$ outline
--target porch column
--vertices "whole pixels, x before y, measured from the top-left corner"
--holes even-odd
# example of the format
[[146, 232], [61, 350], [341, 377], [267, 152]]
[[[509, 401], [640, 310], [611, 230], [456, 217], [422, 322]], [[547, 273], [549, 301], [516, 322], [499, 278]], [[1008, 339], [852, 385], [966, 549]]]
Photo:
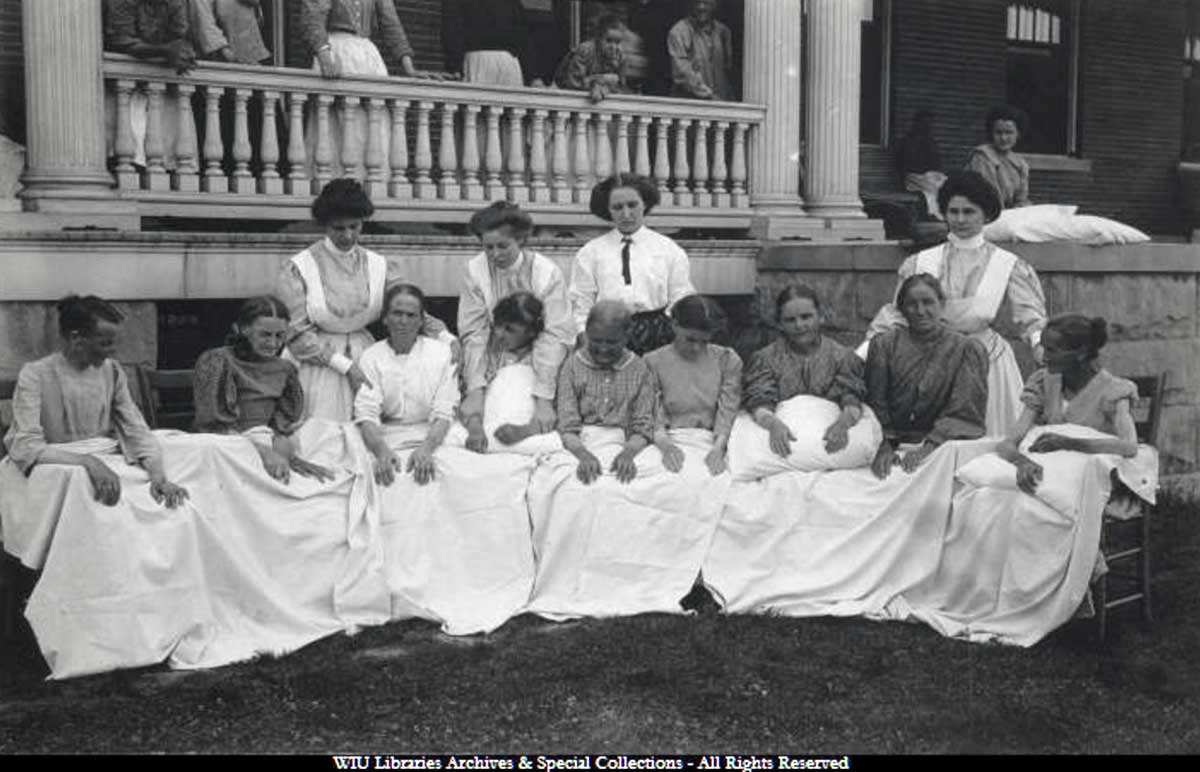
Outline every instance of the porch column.
[[775, 239], [798, 235], [807, 236], [822, 225], [805, 216], [800, 194], [802, 51], [801, 0], [744, 0], [744, 101], [766, 105], [765, 121], [752, 138], [750, 150], [750, 201], [754, 211], [751, 233], [758, 238]]
[[128, 224], [131, 207], [118, 208], [112, 178], [105, 164], [105, 111], [102, 72], [102, 33], [101, 4], [95, 0], [24, 0], [22, 7], [25, 80], [27, 157], [22, 194], [26, 209], [44, 213], [64, 225], [88, 225], [117, 226]]
[[807, 73], [807, 92], [809, 101], [806, 112], [807, 166], [804, 188], [808, 212], [812, 215], [827, 218], [865, 218], [858, 194], [862, 3], [845, 0], [808, 0], [809, 50]]

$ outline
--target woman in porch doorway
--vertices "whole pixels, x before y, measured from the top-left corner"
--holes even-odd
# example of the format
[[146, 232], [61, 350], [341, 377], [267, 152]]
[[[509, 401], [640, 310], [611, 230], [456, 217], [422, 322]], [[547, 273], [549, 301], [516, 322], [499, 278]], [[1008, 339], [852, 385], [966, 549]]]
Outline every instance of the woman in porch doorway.
[[[401, 280], [384, 257], [358, 244], [366, 220], [375, 212], [372, 204], [359, 181], [342, 177], [328, 183], [312, 204], [313, 219], [325, 229], [325, 237], [291, 258], [281, 269], [275, 293], [287, 306], [290, 319], [286, 357], [298, 363], [301, 384], [305, 397], [304, 417], [343, 421], [351, 420], [355, 393], [369, 382], [357, 363], [358, 356], [375, 341], [365, 327], [380, 317], [385, 287]], [[426, 315], [423, 333], [444, 339], [457, 353], [458, 343], [439, 319]]]
[[[1046, 326], [1047, 314], [1044, 294], [1035, 270], [1024, 260], [983, 240], [983, 225], [997, 218], [1002, 208], [994, 187], [978, 173], [968, 171], [952, 174], [938, 192], [938, 202], [949, 228], [948, 242], [909, 257], [899, 268], [900, 284], [913, 275], [924, 273], [939, 279], [946, 295], [944, 317], [951, 330], [967, 334], [983, 343], [989, 354], [987, 417], [986, 423], [988, 436], [1005, 436], [1016, 423], [1020, 412], [1021, 374], [1010, 343], [994, 328], [1000, 319], [1010, 320], [1037, 355], [1042, 329]], [[890, 303], [879, 310], [868, 330], [867, 340], [893, 328], [907, 324], [896, 304]], [[858, 352], [866, 357], [866, 343]]]
[[590, 211], [598, 217], [614, 224], [613, 230], [588, 242], [576, 254], [570, 280], [569, 295], [577, 329], [584, 330], [589, 312], [602, 299], [622, 302], [632, 315], [628, 347], [640, 356], [673, 341], [673, 331], [667, 314], [679, 299], [696, 292], [690, 279], [690, 263], [686, 252], [673, 240], [645, 226], [645, 218], [660, 201], [658, 188], [647, 178], [627, 173], [619, 173], [597, 184], [591, 192]]
[[1005, 209], [1029, 205], [1029, 183], [1030, 169], [1027, 161], [1012, 149], [1028, 129], [1028, 116], [1020, 109], [1006, 105], [990, 108], [985, 120], [986, 131], [989, 141], [973, 149], [965, 168], [980, 174], [990, 183], [999, 195], [1001, 204]]

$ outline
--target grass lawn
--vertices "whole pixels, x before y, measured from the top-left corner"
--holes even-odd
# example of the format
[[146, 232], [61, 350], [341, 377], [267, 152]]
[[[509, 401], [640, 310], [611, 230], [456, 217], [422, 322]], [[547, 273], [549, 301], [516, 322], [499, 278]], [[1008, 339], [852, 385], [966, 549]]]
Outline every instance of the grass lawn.
[[977, 645], [945, 639], [923, 626], [860, 620], [649, 616], [554, 625], [525, 616], [489, 636], [465, 641], [448, 640], [427, 623], [403, 622], [322, 641], [290, 656], [196, 673], [146, 669], [52, 683], [41, 681], [37, 662], [11, 645], [0, 653], [0, 752], [579, 752], [655, 752], [998, 753], [1003, 752], [1200, 753], [1200, 508], [1168, 497], [1160, 507], [1154, 528], [1156, 625], [1144, 631], [1132, 611], [1117, 614], [1107, 647], [1099, 645], [1090, 622], [1074, 621], [1032, 649]]

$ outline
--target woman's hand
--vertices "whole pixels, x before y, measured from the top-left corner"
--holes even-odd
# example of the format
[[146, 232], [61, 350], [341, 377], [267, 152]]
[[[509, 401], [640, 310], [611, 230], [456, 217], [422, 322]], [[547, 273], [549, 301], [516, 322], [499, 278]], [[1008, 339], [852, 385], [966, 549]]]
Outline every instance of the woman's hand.
[[497, 428], [495, 432], [496, 439], [502, 444], [507, 446], [517, 444], [535, 433], [530, 425], [504, 424]]
[[897, 459], [897, 455], [890, 442], [886, 440], [881, 443], [871, 464], [871, 470], [875, 477], [881, 480], [885, 479], [889, 476], [893, 466]]
[[933, 453], [937, 446], [925, 442], [921, 447], [907, 452], [901, 459], [901, 467], [905, 472], [910, 474], [915, 471], [918, 467], [927, 457]]
[[637, 474], [637, 469], [634, 458], [639, 451], [627, 449], [623, 449], [614, 459], [610, 469], [621, 483], [627, 483], [633, 480]]
[[270, 447], [255, 443], [265, 470], [271, 478], [285, 484], [289, 483], [291, 467], [287, 456]]
[[718, 445], [712, 448], [705, 457], [705, 463], [709, 471], [712, 476], [717, 476], [721, 474], [727, 469], [726, 454], [726, 447]]
[[846, 448], [848, 444], [848, 434], [849, 428], [845, 422], [839, 416], [827, 429], [823, 437], [825, 451], [832, 455]]
[[601, 102], [605, 97], [607, 92], [604, 86], [601, 82], [597, 81], [591, 85], [589, 92], [589, 100], [594, 104]]
[[402, 464], [399, 458], [394, 452], [388, 450], [376, 455], [374, 474], [375, 481], [380, 485], [389, 486], [394, 482], [396, 474], [402, 471]]
[[152, 480], [150, 484], [150, 492], [153, 499], [160, 504], [165, 504], [168, 508], [173, 509], [180, 505], [184, 500], [188, 499], [189, 495], [186, 489], [163, 478]]
[[194, 50], [190, 44], [184, 39], [176, 39], [165, 44], [164, 55], [169, 66], [182, 75], [194, 68], [196, 61]]
[[346, 376], [350, 383], [352, 394], [356, 394], [360, 388], [372, 388], [373, 385], [365, 375], [357, 363], [351, 365], [350, 369], [347, 371]]
[[457, 366], [462, 362], [463, 352], [463, 347], [461, 341], [456, 338], [448, 344], [451, 351], [451, 364]]
[[681, 471], [685, 458], [684, 452], [673, 442], [669, 439], [665, 439], [657, 444], [662, 456], [663, 464], [666, 469], [673, 473], [677, 473]]
[[488, 439], [486, 433], [483, 428], [481, 421], [475, 420], [467, 423], [467, 431], [466, 448], [477, 453], [486, 453], [488, 446]]
[[419, 447], [409, 455], [407, 468], [413, 475], [415, 481], [420, 485], [424, 485], [432, 481], [435, 475], [435, 466], [433, 452], [423, 447]]
[[797, 439], [788, 427], [777, 417], [773, 417], [768, 429], [770, 437], [770, 449], [777, 455], [783, 458], [787, 458], [791, 452], [791, 443]]
[[107, 506], [114, 506], [120, 500], [121, 484], [118, 475], [100, 459], [94, 456], [87, 456], [84, 467], [92, 484], [95, 500]]
[[1017, 471], [1017, 484], [1020, 489], [1028, 494], [1033, 495], [1043, 478], [1043, 467], [1030, 459], [1023, 457], [1015, 463]]
[[308, 461], [297, 456], [292, 456], [289, 460], [289, 466], [291, 470], [305, 477], [311, 478], [319, 482], [323, 482], [332, 481], [335, 477], [334, 472], [328, 468]]
[[1029, 452], [1038, 453], [1045, 453], [1066, 450], [1077, 450], [1078, 446], [1076, 440], [1059, 434], [1051, 433], [1047, 433], [1041, 435], [1038, 439], [1033, 442], [1029, 449]]
[[549, 399], [539, 397], [535, 399], [535, 407], [532, 424], [538, 433], [546, 433], [554, 430], [557, 421], [557, 417], [554, 408], [553, 401]]
[[586, 485], [590, 484], [602, 475], [602, 467], [597, 457], [586, 449], [582, 449], [575, 454], [579, 461], [577, 471], [577, 478]]
[[329, 79], [335, 79], [341, 77], [342, 72], [340, 65], [334, 56], [331, 48], [327, 47], [318, 51], [317, 57], [322, 77]]

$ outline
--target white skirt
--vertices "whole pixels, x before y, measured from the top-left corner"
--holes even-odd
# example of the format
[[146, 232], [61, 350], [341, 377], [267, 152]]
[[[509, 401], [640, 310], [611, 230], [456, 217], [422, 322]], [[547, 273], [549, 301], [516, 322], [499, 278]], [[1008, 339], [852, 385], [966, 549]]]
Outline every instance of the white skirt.
[[475, 84], [518, 87], [524, 86], [523, 74], [519, 60], [509, 52], [504, 50], [483, 50], [479, 51], [470, 51], [465, 54], [463, 64], [463, 81]]
[[1015, 355], [1009, 342], [993, 330], [989, 328], [972, 336], [983, 342], [989, 353], [988, 396], [986, 411], [986, 435], [995, 437], [1006, 436], [1018, 421], [1022, 408], [1020, 398], [1023, 388], [1023, 381]]

